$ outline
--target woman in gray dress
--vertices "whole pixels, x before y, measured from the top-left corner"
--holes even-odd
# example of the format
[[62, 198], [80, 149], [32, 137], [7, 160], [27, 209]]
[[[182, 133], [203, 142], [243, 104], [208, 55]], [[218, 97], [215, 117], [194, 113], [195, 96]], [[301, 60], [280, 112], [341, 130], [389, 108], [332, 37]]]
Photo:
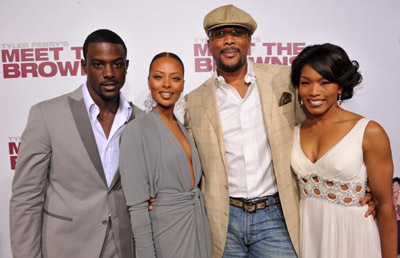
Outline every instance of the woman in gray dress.
[[[200, 160], [196, 147], [188, 135], [184, 127], [176, 118], [173, 112], [175, 104], [183, 91], [184, 81], [184, 68], [181, 60], [176, 54], [163, 52], [155, 56], [150, 65], [148, 83], [151, 95], [147, 102], [146, 112], [136, 118], [125, 127], [121, 140], [120, 167], [122, 186], [131, 217], [132, 230], [136, 248], [137, 257], [187, 258], [206, 258], [211, 257], [211, 237], [208, 223], [205, 213], [203, 199], [198, 185], [202, 175]], [[155, 198], [152, 211], [148, 211], [148, 202], [150, 198]]]

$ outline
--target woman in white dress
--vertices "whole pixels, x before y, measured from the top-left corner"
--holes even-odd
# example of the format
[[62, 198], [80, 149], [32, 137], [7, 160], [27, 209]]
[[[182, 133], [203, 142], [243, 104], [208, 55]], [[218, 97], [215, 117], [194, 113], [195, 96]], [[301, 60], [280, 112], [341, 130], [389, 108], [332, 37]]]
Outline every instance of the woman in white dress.
[[[389, 140], [383, 128], [377, 123], [340, 108], [341, 101], [352, 98], [353, 88], [361, 82], [362, 77], [358, 70], [358, 63], [350, 60], [345, 51], [340, 47], [330, 44], [307, 46], [293, 62], [291, 80], [294, 86], [298, 88], [301, 101], [308, 113], [308, 119], [296, 127], [291, 163], [298, 180], [300, 195], [300, 204], [301, 258], [332, 257], [350, 258], [359, 257], [396, 257], [397, 249], [397, 232], [395, 211], [392, 203], [391, 182], [393, 174], [393, 165]], [[360, 199], [364, 198], [367, 180], [376, 204], [377, 220], [364, 216], [367, 207], [359, 204]]]

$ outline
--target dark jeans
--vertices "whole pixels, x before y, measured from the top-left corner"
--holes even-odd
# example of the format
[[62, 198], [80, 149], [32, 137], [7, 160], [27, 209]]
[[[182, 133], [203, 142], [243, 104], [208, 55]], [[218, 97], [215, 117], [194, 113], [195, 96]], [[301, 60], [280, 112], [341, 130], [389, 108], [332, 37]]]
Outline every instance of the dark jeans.
[[397, 221], [398, 235], [398, 254], [400, 254], [400, 221]]

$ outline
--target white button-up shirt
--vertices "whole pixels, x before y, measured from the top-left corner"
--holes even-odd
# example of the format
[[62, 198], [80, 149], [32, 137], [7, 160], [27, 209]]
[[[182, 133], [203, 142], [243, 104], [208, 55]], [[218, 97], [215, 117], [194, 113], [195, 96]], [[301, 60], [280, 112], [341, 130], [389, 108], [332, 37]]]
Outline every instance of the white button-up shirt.
[[99, 114], [100, 110], [91, 97], [86, 84], [86, 83], [82, 86], [83, 96], [91, 125], [96, 141], [108, 187], [110, 186], [118, 168], [119, 160], [119, 144], [120, 136], [126, 123], [128, 122], [132, 113], [132, 109], [128, 102], [120, 91], [120, 101], [118, 109], [113, 122], [109, 137], [107, 138], [101, 125], [97, 118]]
[[274, 194], [278, 191], [273, 168], [271, 150], [268, 142], [266, 129], [264, 123], [259, 93], [256, 79], [251, 62], [247, 62], [248, 71], [245, 77], [245, 83], [251, 83], [243, 99], [234, 87], [226, 83], [223, 77], [217, 75], [217, 71], [215, 72], [218, 109], [222, 126], [227, 164], [229, 187], [229, 193], [231, 197], [251, 199]]

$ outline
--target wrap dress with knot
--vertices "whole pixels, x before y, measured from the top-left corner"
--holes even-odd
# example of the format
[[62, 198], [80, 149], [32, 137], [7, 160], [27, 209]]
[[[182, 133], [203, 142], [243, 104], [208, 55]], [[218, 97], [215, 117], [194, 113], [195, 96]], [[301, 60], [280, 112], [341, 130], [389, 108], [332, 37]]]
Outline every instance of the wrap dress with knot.
[[[212, 248], [210, 231], [204, 208], [203, 198], [198, 185], [202, 175], [202, 171], [199, 157], [196, 147], [182, 124], [177, 121], [191, 147], [193, 168], [195, 180], [194, 187], [192, 187], [192, 179], [186, 154], [181, 144], [165, 124], [154, 108], [149, 114], [144, 113], [126, 126], [121, 138], [120, 153], [120, 168], [122, 186], [131, 217], [132, 231], [135, 242], [136, 254], [138, 258], [147, 257], [172, 258], [188, 257], [199, 258], [210, 258]], [[153, 203], [153, 210], [148, 212], [148, 202], [151, 196], [157, 200]]]

